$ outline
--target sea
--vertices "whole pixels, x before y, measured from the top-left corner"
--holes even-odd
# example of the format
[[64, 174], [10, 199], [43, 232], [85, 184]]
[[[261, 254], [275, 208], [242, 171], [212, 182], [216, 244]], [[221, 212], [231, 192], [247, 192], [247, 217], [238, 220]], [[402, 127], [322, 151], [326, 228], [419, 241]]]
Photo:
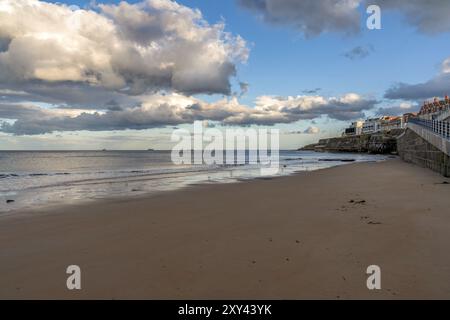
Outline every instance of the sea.
[[[171, 151], [151, 151], [0, 151], [0, 214], [26, 209], [37, 209], [52, 205], [72, 204], [103, 199], [142, 195], [157, 192], [162, 192], [179, 189], [190, 185], [201, 184], [229, 183], [262, 178], [260, 164], [251, 164], [248, 160], [248, 152], [241, 151], [246, 154], [246, 164], [217, 165], [175, 165], [171, 159]], [[383, 161], [387, 157], [380, 155], [336, 153], [320, 153], [305, 151], [286, 151], [279, 152], [280, 164], [278, 172], [271, 176], [282, 176], [304, 171], [312, 171], [356, 162]]]

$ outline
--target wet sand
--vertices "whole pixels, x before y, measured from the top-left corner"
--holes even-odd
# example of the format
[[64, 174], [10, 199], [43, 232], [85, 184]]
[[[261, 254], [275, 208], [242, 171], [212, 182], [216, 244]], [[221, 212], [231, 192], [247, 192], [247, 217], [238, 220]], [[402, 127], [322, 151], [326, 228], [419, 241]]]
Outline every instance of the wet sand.
[[[20, 212], [0, 217], [0, 298], [126, 299], [130, 298], [185, 299], [299, 299], [310, 298], [333, 299], [450, 298], [450, 185], [441, 183], [448, 180], [432, 172], [394, 159], [385, 162], [354, 164], [268, 180], [257, 180], [233, 184], [193, 186], [182, 190], [134, 198], [108, 200], [73, 206], [63, 206], [43, 211]], [[69, 291], [66, 287], [66, 268], [70, 265], [80, 265], [82, 291]], [[366, 286], [366, 268], [370, 265], [381, 266], [381, 290], [369, 291]]]

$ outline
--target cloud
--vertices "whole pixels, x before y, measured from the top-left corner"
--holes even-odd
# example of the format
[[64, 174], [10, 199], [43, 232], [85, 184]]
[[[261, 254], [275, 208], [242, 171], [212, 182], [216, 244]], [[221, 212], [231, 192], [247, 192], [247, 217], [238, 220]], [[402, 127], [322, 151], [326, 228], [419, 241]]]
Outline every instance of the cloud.
[[142, 97], [142, 101], [138, 106], [124, 109], [112, 109], [100, 112], [86, 112], [82, 110], [58, 109], [50, 109], [26, 105], [17, 105], [0, 104], [0, 118], [11, 119], [17, 119], [12, 123], [2, 123], [0, 131], [20, 135], [30, 135], [47, 133], [59, 131], [78, 131], [82, 130], [97, 131], [102, 131], [132, 129], [137, 130], [191, 123], [197, 120], [219, 122], [225, 125], [272, 125], [280, 123], [291, 123], [299, 120], [312, 119], [327, 116], [332, 119], [341, 120], [349, 120], [363, 117], [365, 111], [373, 108], [377, 101], [363, 98], [356, 94], [347, 94], [341, 97], [326, 98], [319, 96], [278, 97], [264, 96], [257, 98], [253, 107], [240, 104], [237, 98], [224, 99], [210, 103], [198, 99], [177, 94], [170, 95], [154, 95]]
[[450, 31], [450, 21], [447, 16], [450, 11], [450, 2], [445, 0], [432, 0], [428, 1], [418, 0], [411, 0], [407, 1], [401, 0], [300, 0], [236, 0], [241, 6], [255, 13], [269, 24], [289, 26], [309, 37], [319, 35], [326, 32], [335, 32], [347, 34], [354, 34], [360, 31], [362, 23], [361, 9], [373, 4], [380, 5], [382, 12], [389, 11], [399, 12], [407, 23], [415, 27], [419, 32], [432, 34]]
[[321, 92], [321, 88], [316, 88], [312, 89], [307, 89], [302, 91], [303, 94], [311, 95], [312, 94], [317, 94], [320, 90]]
[[[147, 0], [133, 4], [122, 2], [118, 4], [94, 4], [87, 9], [35, 0], [0, 0], [0, 118], [9, 120], [0, 124], [0, 131], [20, 135], [29, 135], [63, 131], [99, 131], [132, 129], [137, 130], [191, 123], [196, 120], [219, 122], [225, 125], [271, 125], [326, 116], [337, 121], [361, 118], [365, 111], [373, 108], [377, 101], [354, 94], [328, 98], [317, 95], [318, 89], [310, 91], [307, 95], [291, 97], [259, 96], [252, 107], [241, 104], [236, 96], [212, 102], [206, 102], [193, 97], [194, 94], [218, 94], [231, 95], [230, 82], [235, 75], [238, 64], [247, 61], [249, 53], [245, 40], [224, 30], [224, 23], [209, 24], [202, 16], [201, 12], [168, 0]], [[276, 0], [260, 1], [250, 10], [257, 10], [262, 3], [270, 14], [266, 19], [280, 24], [284, 13], [292, 13], [292, 21], [306, 19], [306, 23], [294, 24], [310, 36], [323, 30], [346, 30], [349, 26], [348, 11], [357, 1], [350, 0], [307, 1], [297, 2], [286, 0], [280, 8]], [[327, 9], [328, 19], [309, 17], [308, 9], [314, 14]], [[240, 82], [240, 95], [247, 93], [248, 83]], [[281, 20], [273, 19], [273, 14]]]
[[[168, 0], [147, 0], [133, 5], [123, 1], [118, 4], [100, 4], [93, 9], [77, 10], [66, 5], [34, 0], [2, 0], [0, 7], [0, 86], [7, 89], [25, 88], [36, 95], [41, 95], [43, 100], [55, 98], [53, 88], [66, 87], [78, 98], [86, 91], [94, 104], [97, 97], [94, 92], [111, 92], [122, 95], [138, 95], [163, 90], [179, 92], [186, 94], [230, 94], [230, 79], [236, 74], [236, 64], [247, 60], [249, 52], [244, 40], [225, 31], [223, 22], [211, 25], [203, 18], [201, 12]], [[61, 93], [56, 99], [65, 100], [65, 96]]]
[[[71, 117], [77, 116], [82, 113], [89, 113], [89, 111], [77, 109], [66, 109], [54, 108], [50, 109], [28, 104], [0, 103], [0, 118], [13, 120], [18, 119], [28, 119], [35, 120], [41, 118]], [[90, 111], [91, 113], [94, 111]]]
[[366, 99], [355, 93], [349, 93], [339, 97], [334, 97], [328, 98], [316, 95], [310, 96], [282, 97], [262, 96], [256, 99], [255, 110], [270, 112], [297, 118], [297, 120], [311, 120], [325, 115], [332, 119], [339, 120], [347, 120], [359, 118], [364, 115], [363, 111], [372, 109], [378, 101], [371, 99]]
[[351, 60], [360, 60], [365, 58], [369, 56], [374, 50], [372, 46], [357, 46], [352, 49], [345, 53], [344, 52], [344, 57], [345, 57]]
[[426, 1], [420, 0], [410, 0], [406, 1], [402, 0], [369, 0], [370, 4], [376, 4], [380, 6], [382, 10], [391, 10], [400, 12], [408, 23], [416, 28], [419, 32], [433, 34], [445, 32], [450, 32], [450, 21], [447, 14], [450, 12], [450, 1], [442, 0], [430, 0]]
[[302, 131], [291, 131], [286, 133], [286, 134], [293, 135], [313, 134], [317, 134], [321, 132], [320, 128], [319, 128], [315, 126], [309, 126], [308, 128]]
[[72, 83], [44, 83], [31, 82], [19, 84], [4, 84], [0, 83], [0, 101], [7, 102], [13, 102], [32, 101], [58, 105], [63, 107], [93, 109], [105, 109], [109, 107], [109, 103], [114, 100], [124, 107], [130, 107], [136, 105], [138, 97], [115, 91], [111, 91], [104, 88], [82, 84]]
[[10, 38], [6, 37], [2, 36], [4, 37], [0, 37], [0, 53], [6, 52], [8, 50], [11, 40]]
[[423, 99], [427, 99], [435, 97], [440, 97], [444, 95], [449, 93], [450, 83], [450, 56], [442, 64], [440, 73], [433, 78], [425, 82], [417, 84], [413, 84], [399, 83], [394, 85], [385, 92], [385, 98], [392, 99], [414, 100]]
[[239, 84], [240, 90], [240, 95], [241, 97], [245, 95], [248, 91], [249, 89], [249, 85], [250, 87], [249, 83], [244, 82], [240, 82]]
[[311, 126], [309, 127], [302, 133], [307, 134], [316, 134], [320, 133], [320, 129], [319, 128], [314, 126]]
[[406, 113], [415, 112], [419, 111], [420, 108], [419, 105], [406, 102], [403, 102], [396, 106], [392, 106], [388, 107], [380, 108], [376, 111], [376, 115], [379, 116], [398, 116], [402, 115]]
[[385, 94], [385, 98], [392, 99], [400, 99], [409, 100], [426, 99], [443, 96], [449, 92], [450, 84], [450, 74], [444, 74], [436, 77], [426, 82], [417, 84], [412, 84], [400, 83], [394, 86], [387, 90]]
[[38, 117], [44, 114], [43, 109], [36, 106], [21, 105], [7, 104], [0, 104], [0, 119], [20, 119], [25, 118]]
[[258, 14], [265, 21], [271, 24], [278, 25], [286, 25], [290, 26], [309, 37], [318, 35], [324, 32], [334, 32], [355, 33], [359, 31], [360, 19], [358, 8], [361, 0], [304, 0], [300, 1], [296, 0], [238, 0], [238, 3], [243, 7]]
[[19, 91], [8, 89], [1, 89], [0, 87], [0, 97], [6, 97], [6, 96], [10, 97], [15, 96], [23, 98], [23, 97], [28, 95], [28, 93], [24, 91]]

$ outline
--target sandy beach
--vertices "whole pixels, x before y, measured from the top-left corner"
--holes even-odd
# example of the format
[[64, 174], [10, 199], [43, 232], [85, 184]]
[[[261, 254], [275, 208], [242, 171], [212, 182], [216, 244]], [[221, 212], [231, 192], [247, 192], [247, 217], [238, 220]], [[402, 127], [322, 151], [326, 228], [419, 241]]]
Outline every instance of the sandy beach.
[[[394, 159], [383, 162], [354, 164], [284, 177], [230, 184], [198, 185], [180, 190], [136, 198], [118, 199], [32, 212], [20, 212], [0, 217], [0, 298], [126, 299], [130, 298], [177, 299], [300, 299], [308, 298], [347, 299], [450, 298], [450, 255], [447, 247], [450, 240], [450, 185], [442, 183], [448, 180], [433, 172]], [[80, 265], [82, 272], [82, 291], [69, 291], [66, 287], [66, 268], [70, 265]], [[382, 270], [382, 290], [369, 291], [366, 286], [366, 267], [377, 264]]]

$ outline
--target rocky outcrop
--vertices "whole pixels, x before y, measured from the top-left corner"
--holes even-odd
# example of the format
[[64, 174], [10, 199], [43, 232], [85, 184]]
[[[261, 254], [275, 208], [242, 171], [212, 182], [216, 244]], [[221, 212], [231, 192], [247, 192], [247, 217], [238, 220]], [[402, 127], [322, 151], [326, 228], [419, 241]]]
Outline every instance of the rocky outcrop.
[[340, 137], [320, 140], [317, 144], [308, 145], [300, 149], [301, 150], [324, 152], [353, 152], [362, 153], [385, 154], [397, 153], [397, 137], [402, 134], [405, 130], [390, 130], [392, 131], [381, 133], [367, 134], [356, 136]]

